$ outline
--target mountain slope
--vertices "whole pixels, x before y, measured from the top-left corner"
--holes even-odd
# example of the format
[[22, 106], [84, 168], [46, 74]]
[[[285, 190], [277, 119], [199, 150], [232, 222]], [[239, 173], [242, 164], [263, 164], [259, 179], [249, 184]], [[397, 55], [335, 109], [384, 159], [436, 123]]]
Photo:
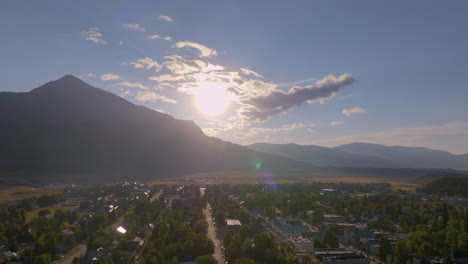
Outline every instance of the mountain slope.
[[68, 75], [58, 80], [50, 82], [27, 93], [18, 93], [4, 92], [0, 93], [0, 176], [20, 175], [33, 179], [44, 177], [68, 177], [73, 174], [86, 180], [101, 181], [112, 179], [136, 179], [162, 177], [205, 171], [254, 169], [257, 162], [270, 169], [283, 168], [304, 168], [310, 165], [284, 158], [255, 152], [242, 146], [206, 136], [192, 121], [178, 120], [172, 117], [129, 102], [113, 94], [88, 85], [76, 77]]
[[385, 160], [365, 155], [352, 154], [338, 149], [309, 145], [285, 144], [256, 143], [248, 146], [250, 149], [257, 151], [275, 155], [280, 155], [288, 158], [313, 164], [313, 165], [326, 166], [360, 167], [393, 167], [391, 163], [386, 162]]
[[382, 168], [435, 168], [444, 169], [448, 168], [466, 170], [468, 169], [468, 159], [466, 155], [454, 155], [448, 152], [423, 148], [411, 147], [385, 146], [376, 144], [360, 143], [347, 144], [333, 148], [314, 146], [307, 146], [292, 144], [277, 144], [258, 143], [247, 146], [253, 150], [270, 154], [283, 156], [288, 158], [310, 163], [314, 165], [323, 166], [365, 167]]
[[400, 167], [415, 168], [417, 167], [422, 168], [444, 168], [461, 169], [465, 170], [468, 169], [468, 159], [462, 155], [455, 155], [445, 151], [431, 149], [420, 147], [385, 146], [384, 145], [365, 143], [353, 143], [337, 146], [336, 149], [348, 152], [353, 154], [373, 156], [395, 164]]

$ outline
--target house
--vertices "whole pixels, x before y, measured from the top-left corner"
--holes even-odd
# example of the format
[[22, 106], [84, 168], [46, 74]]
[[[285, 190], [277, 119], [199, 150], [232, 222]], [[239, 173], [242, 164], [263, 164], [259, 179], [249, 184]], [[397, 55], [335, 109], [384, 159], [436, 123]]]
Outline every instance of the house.
[[314, 241], [310, 239], [302, 237], [292, 237], [288, 239], [288, 242], [293, 246], [295, 254], [313, 253], [314, 251]]
[[345, 217], [341, 215], [333, 214], [327, 214], [325, 215], [324, 216], [324, 222], [327, 223], [340, 223], [345, 222]]

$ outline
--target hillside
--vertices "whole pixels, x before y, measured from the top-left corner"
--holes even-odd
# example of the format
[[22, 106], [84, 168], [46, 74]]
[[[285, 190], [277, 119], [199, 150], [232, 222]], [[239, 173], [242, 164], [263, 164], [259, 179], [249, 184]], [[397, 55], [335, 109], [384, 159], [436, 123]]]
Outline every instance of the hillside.
[[0, 174], [2, 178], [19, 177], [34, 181], [73, 179], [85, 182], [100, 182], [119, 179], [151, 179], [207, 171], [230, 170], [247, 170], [254, 169], [257, 163], [268, 169], [306, 168], [310, 165], [303, 163], [289, 160], [285, 158], [256, 152], [242, 146], [206, 136], [192, 121], [180, 120], [144, 107], [135, 105], [118, 96], [91, 86], [76, 77], [68, 75], [60, 79], [49, 83], [25, 93], [0, 92]]
[[380, 168], [427, 168], [468, 170], [468, 159], [467, 155], [455, 155], [445, 151], [416, 147], [385, 146], [376, 144], [362, 143], [354, 143], [343, 145], [333, 148], [322, 147], [310, 145], [257, 143], [247, 146], [256, 151], [276, 155], [280, 155], [288, 158], [310, 163], [314, 165], [321, 166], [365, 167]]

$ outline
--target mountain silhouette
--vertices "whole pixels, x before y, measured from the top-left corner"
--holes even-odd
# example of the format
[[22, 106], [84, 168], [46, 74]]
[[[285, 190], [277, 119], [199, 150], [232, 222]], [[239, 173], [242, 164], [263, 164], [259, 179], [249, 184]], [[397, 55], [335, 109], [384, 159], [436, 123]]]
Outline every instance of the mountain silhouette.
[[422, 168], [451, 169], [468, 170], [468, 155], [455, 155], [445, 151], [416, 147], [386, 146], [377, 144], [363, 143], [355, 143], [347, 144], [331, 148], [308, 145], [256, 143], [248, 146], [253, 150], [270, 154], [283, 156], [292, 159], [309, 163], [318, 166], [368, 167], [379, 168]]
[[3, 177], [25, 177], [31, 180], [70, 178], [87, 182], [101, 182], [120, 179], [152, 179], [200, 172], [242, 170], [251, 170], [259, 167], [269, 169], [307, 168], [311, 165], [278, 156], [259, 153], [242, 146], [206, 136], [194, 122], [176, 119], [168, 115], [129, 102], [118, 96], [94, 87], [71, 75], [67, 75], [62, 78], [45, 84], [40, 87], [24, 93], [0, 92], [0, 172]]

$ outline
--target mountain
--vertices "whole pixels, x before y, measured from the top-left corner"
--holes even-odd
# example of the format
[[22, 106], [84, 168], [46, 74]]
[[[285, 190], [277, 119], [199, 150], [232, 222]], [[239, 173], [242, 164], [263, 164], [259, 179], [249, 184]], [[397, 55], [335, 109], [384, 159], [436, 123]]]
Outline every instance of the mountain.
[[0, 177], [25, 177], [30, 180], [58, 179], [69, 178], [85, 182], [99, 182], [121, 179], [148, 179], [200, 172], [254, 169], [257, 163], [269, 169], [307, 168], [311, 165], [285, 158], [256, 152], [245, 147], [207, 136], [192, 121], [180, 120], [144, 107], [133, 104], [116, 95], [96, 88], [71, 75], [68, 75], [25, 93], [0, 92], [0, 166]]
[[309, 163], [320, 166], [330, 166], [353, 167], [379, 167], [383, 168], [388, 167], [392, 167], [391, 164], [382, 159], [366, 155], [352, 154], [338, 149], [309, 145], [287, 144], [278, 144], [257, 143], [247, 146], [251, 149], [260, 152], [276, 155], [280, 155], [292, 159]]
[[380, 168], [433, 168], [444, 169], [449, 168], [453, 169], [468, 170], [468, 157], [465, 155], [454, 155], [448, 152], [423, 148], [413, 147], [386, 146], [377, 144], [361, 143], [353, 143], [331, 148], [307, 145], [287, 144], [277, 144], [258, 143], [247, 146], [253, 150], [275, 155], [279, 155], [300, 161], [307, 162], [319, 166], [369, 167]]
[[377, 144], [363, 143], [352, 143], [335, 147], [335, 149], [345, 151], [349, 153], [361, 155], [368, 155], [386, 160], [394, 164], [399, 167], [414, 168], [418, 167], [421, 168], [450, 168], [455, 169], [468, 170], [468, 158], [463, 155], [455, 155], [445, 151], [419, 147], [387, 146]]

